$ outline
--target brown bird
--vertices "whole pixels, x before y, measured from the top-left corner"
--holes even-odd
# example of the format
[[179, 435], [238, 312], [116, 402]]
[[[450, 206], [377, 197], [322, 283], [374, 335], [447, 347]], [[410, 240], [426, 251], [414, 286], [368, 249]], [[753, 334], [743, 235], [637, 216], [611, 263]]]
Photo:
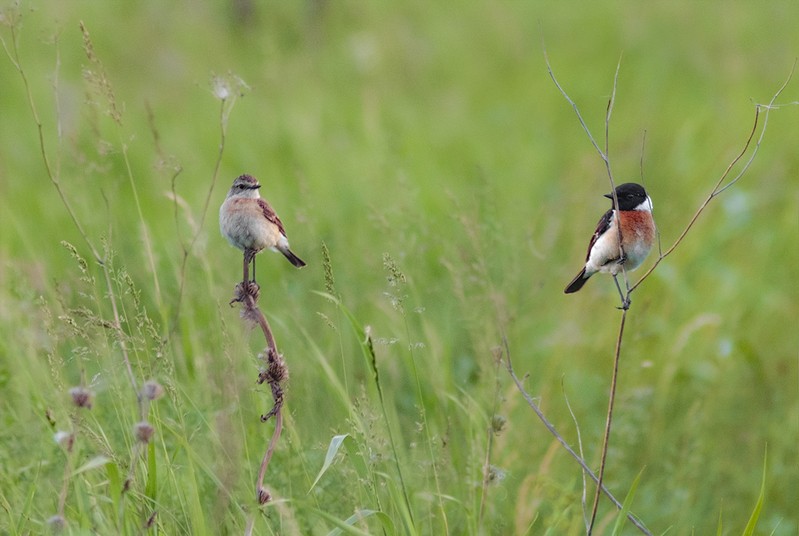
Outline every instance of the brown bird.
[[253, 279], [254, 277], [254, 260], [256, 254], [267, 248], [282, 253], [294, 266], [301, 268], [307, 264], [291, 251], [283, 224], [268, 202], [261, 198], [259, 191], [261, 185], [253, 176], [245, 174], [236, 178], [220, 209], [219, 219], [221, 232], [230, 244], [244, 252], [246, 263], [253, 262]]

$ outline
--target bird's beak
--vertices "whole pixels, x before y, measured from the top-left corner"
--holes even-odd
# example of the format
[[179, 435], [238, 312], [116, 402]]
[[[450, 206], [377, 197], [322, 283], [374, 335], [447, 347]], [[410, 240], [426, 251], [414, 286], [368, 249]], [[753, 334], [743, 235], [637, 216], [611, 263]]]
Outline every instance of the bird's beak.
[[247, 188], [252, 189], [254, 189], [252, 190], [258, 189], [262, 186], [259, 184], [255, 185], [252, 185]]
[[604, 194], [603, 196], [612, 200], [613, 198], [613, 194], [611, 193], [607, 194]]

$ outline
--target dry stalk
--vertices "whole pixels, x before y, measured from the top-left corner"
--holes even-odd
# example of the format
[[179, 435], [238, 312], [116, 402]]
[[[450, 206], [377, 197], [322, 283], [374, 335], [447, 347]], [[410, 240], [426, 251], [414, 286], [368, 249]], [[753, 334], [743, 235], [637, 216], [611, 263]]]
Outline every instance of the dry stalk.
[[288, 376], [288, 370], [282, 357], [278, 351], [272, 330], [265, 316], [256, 303], [260, 295], [260, 290], [257, 284], [249, 279], [249, 263], [248, 252], [245, 252], [243, 266], [243, 281], [236, 286], [234, 297], [230, 304], [242, 303], [241, 317], [260, 326], [266, 340], [267, 346], [265, 354], [261, 356], [265, 362], [265, 367], [259, 372], [257, 384], [267, 383], [270, 387], [273, 399], [273, 407], [265, 414], [260, 417], [262, 422], [268, 421], [271, 417], [275, 417], [275, 427], [270, 441], [262, 459], [256, 483], [256, 498], [259, 505], [264, 505], [273, 498], [264, 486], [264, 482], [267, 469], [281, 434], [283, 425], [282, 409], [284, 402], [284, 394], [283, 385]]

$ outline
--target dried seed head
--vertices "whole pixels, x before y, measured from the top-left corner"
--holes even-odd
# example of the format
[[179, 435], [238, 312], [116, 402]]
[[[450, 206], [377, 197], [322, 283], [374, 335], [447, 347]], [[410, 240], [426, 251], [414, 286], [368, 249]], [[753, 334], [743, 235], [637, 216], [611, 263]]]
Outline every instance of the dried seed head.
[[268, 367], [268, 373], [274, 382], [281, 383], [285, 381], [288, 377], [288, 370], [282, 358], [282, 356], [278, 356], [278, 359], [270, 363]]
[[155, 431], [153, 427], [146, 421], [141, 421], [134, 426], [134, 434], [137, 440], [145, 444], [149, 442], [153, 436]]
[[71, 451], [74, 444], [74, 435], [68, 432], [64, 431], [59, 431], [54, 434], [54, 438], [55, 442], [66, 450]]
[[66, 519], [61, 514], [57, 514], [52, 516], [47, 520], [47, 524], [51, 531], [55, 533], [59, 533], [65, 529], [66, 529], [67, 525]]
[[260, 486], [257, 491], [257, 500], [260, 505], [263, 505], [272, 500], [271, 494], [267, 490]]
[[164, 389], [157, 381], [153, 380], [149, 380], [145, 382], [142, 388], [142, 396], [148, 400], [153, 401], [158, 399], [162, 397], [164, 393]]
[[212, 92], [217, 99], [224, 101], [228, 99], [231, 95], [231, 91], [227, 80], [222, 77], [216, 76], [211, 80]]
[[85, 387], [72, 387], [69, 392], [73, 402], [76, 407], [81, 408], [91, 409], [94, 396], [94, 393]]
[[507, 423], [507, 419], [501, 415], [493, 415], [491, 422], [491, 427], [493, 432], [498, 435], [504, 430]]
[[505, 470], [497, 466], [493, 465], [489, 465], [487, 475], [487, 481], [492, 484], [497, 484], [501, 482], [506, 478], [507, 474]]
[[495, 365], [499, 365], [502, 363], [503, 359], [504, 352], [502, 346], [496, 346], [491, 348], [492, 359], [493, 359]]
[[155, 523], [157, 515], [157, 511], [154, 511], [151, 515], [146, 522], [144, 526], [145, 529], [149, 529], [152, 528]]

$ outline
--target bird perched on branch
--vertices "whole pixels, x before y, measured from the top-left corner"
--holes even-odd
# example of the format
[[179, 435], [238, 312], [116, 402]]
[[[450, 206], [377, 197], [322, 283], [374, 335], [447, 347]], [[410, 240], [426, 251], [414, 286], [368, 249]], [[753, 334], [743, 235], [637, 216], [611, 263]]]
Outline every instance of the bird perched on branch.
[[265, 249], [270, 249], [280, 252], [296, 267], [301, 268], [307, 264], [291, 251], [283, 224], [268, 202], [261, 198], [259, 192], [261, 185], [254, 176], [245, 174], [236, 178], [221, 207], [219, 217], [221, 233], [230, 244], [244, 252], [245, 267], [253, 261], [253, 279], [255, 255]]
[[[610, 273], [613, 277], [625, 305], [629, 306], [629, 302], [622, 293], [616, 276], [623, 270], [630, 271], [640, 266], [651, 250], [655, 236], [655, 226], [652, 214], [652, 202], [642, 185], [634, 183], [625, 183], [617, 187], [615, 191], [618, 202], [618, 215], [613, 205], [600, 219], [595, 232], [589, 243], [585, 265], [564, 290], [567, 294], [579, 291], [590, 277], [598, 272]], [[613, 193], [603, 195], [613, 201]], [[621, 235], [621, 248], [618, 242]]]

